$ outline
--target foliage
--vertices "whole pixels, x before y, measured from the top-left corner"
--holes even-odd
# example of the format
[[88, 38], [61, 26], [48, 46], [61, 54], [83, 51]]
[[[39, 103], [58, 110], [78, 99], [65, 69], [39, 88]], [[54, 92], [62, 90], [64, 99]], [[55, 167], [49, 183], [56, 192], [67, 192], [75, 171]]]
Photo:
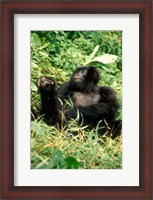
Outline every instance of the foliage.
[[[87, 64], [88, 65], [93, 65], [100, 69], [102, 75], [102, 79], [99, 84], [102, 85], [109, 85], [117, 91], [120, 103], [122, 99], [122, 32], [118, 31], [41, 31], [35, 31], [31, 33], [31, 92], [32, 122], [31, 129], [32, 133], [31, 140], [31, 152], [32, 168], [104, 168], [114, 168], [121, 168], [121, 158], [122, 154], [121, 149], [121, 136], [115, 140], [112, 140], [104, 135], [103, 137], [98, 137], [96, 129], [88, 132], [78, 127], [74, 120], [71, 122], [68, 130], [61, 131], [53, 127], [47, 126], [41, 119], [39, 112], [41, 107], [40, 102], [40, 95], [35, 84], [38, 77], [46, 75], [52, 77], [58, 85], [69, 79], [72, 72], [76, 67]], [[117, 114], [117, 119], [122, 119], [122, 111], [121, 108]], [[77, 136], [72, 135], [72, 131], [78, 132]]]
[[[106, 136], [99, 137], [96, 130], [89, 131], [85, 131], [85, 127], [77, 127], [76, 122], [72, 120], [67, 130], [61, 131], [52, 126], [49, 127], [41, 121], [39, 123], [33, 121], [31, 128], [32, 133], [31, 142], [31, 156], [32, 160], [31, 165], [32, 168], [37, 168], [37, 169], [41, 168], [64, 169], [62, 168], [69, 169], [78, 169], [76, 168], [85, 169], [112, 169], [121, 168], [122, 155], [121, 150], [122, 146], [121, 137], [119, 137], [114, 140]], [[77, 131], [78, 132], [77, 136], [72, 134]]]

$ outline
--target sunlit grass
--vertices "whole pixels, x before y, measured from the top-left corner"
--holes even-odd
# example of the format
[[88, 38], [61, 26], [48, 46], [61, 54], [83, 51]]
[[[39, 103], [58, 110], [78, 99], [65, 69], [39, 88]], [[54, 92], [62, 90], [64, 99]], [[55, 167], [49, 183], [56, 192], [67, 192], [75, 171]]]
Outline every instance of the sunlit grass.
[[32, 168], [46, 168], [52, 160], [52, 153], [55, 147], [59, 149], [63, 154], [64, 157], [70, 156], [76, 159], [79, 163], [79, 168], [90, 169], [114, 169], [122, 167], [122, 141], [121, 136], [113, 140], [109, 137], [104, 135], [99, 137], [96, 130], [86, 131], [84, 127], [77, 126], [75, 120], [72, 120], [66, 130], [59, 130], [53, 126], [47, 126], [43, 121], [37, 122], [32, 122], [31, 131], [32, 129], [31, 142], [31, 148]]

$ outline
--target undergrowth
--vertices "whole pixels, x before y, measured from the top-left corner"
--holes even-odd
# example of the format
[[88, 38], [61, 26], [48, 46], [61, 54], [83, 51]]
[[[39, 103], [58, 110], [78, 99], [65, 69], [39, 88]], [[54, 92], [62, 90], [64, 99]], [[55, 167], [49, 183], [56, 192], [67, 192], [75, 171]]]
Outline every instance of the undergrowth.
[[[93, 65], [100, 69], [102, 73], [102, 79], [98, 85], [107, 85], [112, 87], [117, 91], [120, 104], [122, 103], [122, 32], [118, 31], [39, 31], [31, 32], [31, 120], [31, 168], [34, 169], [109, 169], [118, 169], [122, 168], [122, 136], [117, 137], [116, 139], [112, 139], [107, 134], [107, 133], [102, 136], [98, 136], [98, 127], [89, 131], [84, 127], [78, 126], [76, 120], [72, 120], [69, 124], [67, 129], [60, 130], [54, 126], [49, 126], [44, 123], [40, 114], [41, 105], [40, 102], [40, 95], [36, 86], [36, 81], [40, 76], [44, 76], [46, 75], [52, 77], [56, 82], [59, 85], [69, 79], [72, 72], [76, 67], [87, 64]], [[104, 63], [102, 56], [103, 54], [116, 55], [116, 62]], [[122, 108], [116, 114], [116, 118], [120, 120], [122, 119]]]

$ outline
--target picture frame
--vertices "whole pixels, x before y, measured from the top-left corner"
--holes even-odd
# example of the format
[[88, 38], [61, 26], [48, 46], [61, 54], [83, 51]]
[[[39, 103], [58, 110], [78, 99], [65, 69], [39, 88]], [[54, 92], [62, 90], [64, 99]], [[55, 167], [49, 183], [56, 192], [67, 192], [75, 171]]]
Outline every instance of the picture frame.
[[[2, 16], [1, 25], [2, 29], [1, 38], [1, 64], [1, 111], [2, 109], [1, 118], [1, 154], [2, 158], [1, 167], [1, 199], [36, 199], [34, 198], [43, 199], [75, 199], [142, 199], [151, 200], [153, 196], [152, 190], [153, 172], [151, 168], [152, 160], [151, 155], [151, 132], [151, 114], [152, 110], [151, 103], [152, 92], [151, 61], [151, 44], [152, 18], [151, 14], [152, 10], [152, 2], [149, 0], [143, 0], [111, 1], [88, 0], [80, 1], [67, 0], [61, 1], [54, 1], [50, 0], [46, 1], [35, 0], [29, 1], [19, 0], [21, 1], [13, 0], [1, 0], [1, 18]], [[139, 186], [14, 186], [14, 119], [15, 121], [14, 112], [14, 50], [14, 15], [17, 14], [84, 14], [124, 14], [139, 14], [140, 25], [139, 56], [139, 81], [140, 85], [139, 92], [139, 118], [140, 120], [139, 127]]]

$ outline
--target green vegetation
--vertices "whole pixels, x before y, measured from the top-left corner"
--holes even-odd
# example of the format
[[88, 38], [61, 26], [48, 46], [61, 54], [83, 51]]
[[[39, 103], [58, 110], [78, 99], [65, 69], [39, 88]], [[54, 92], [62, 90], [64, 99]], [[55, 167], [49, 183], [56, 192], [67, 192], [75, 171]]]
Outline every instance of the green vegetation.
[[[122, 101], [122, 31], [51, 31], [53, 32], [45, 31], [36, 31], [31, 33], [31, 111], [32, 120], [31, 125], [31, 168], [76, 169], [116, 169], [122, 167], [122, 140], [121, 136], [113, 140], [109, 137], [105, 135], [99, 137], [97, 131], [98, 127], [90, 131], [85, 130], [85, 127], [79, 127], [75, 119], [70, 122], [67, 130], [59, 130], [53, 126], [48, 126], [43, 122], [39, 112], [41, 107], [40, 102], [40, 95], [35, 84], [38, 77], [46, 75], [52, 77], [58, 85], [69, 79], [72, 72], [76, 67], [88, 64], [93, 65], [100, 69], [102, 75], [102, 79], [98, 85], [108, 85], [114, 88], [118, 93], [120, 104]], [[117, 119], [121, 119], [122, 115], [121, 108], [117, 114]], [[77, 132], [78, 134], [74, 136], [72, 132]]]

